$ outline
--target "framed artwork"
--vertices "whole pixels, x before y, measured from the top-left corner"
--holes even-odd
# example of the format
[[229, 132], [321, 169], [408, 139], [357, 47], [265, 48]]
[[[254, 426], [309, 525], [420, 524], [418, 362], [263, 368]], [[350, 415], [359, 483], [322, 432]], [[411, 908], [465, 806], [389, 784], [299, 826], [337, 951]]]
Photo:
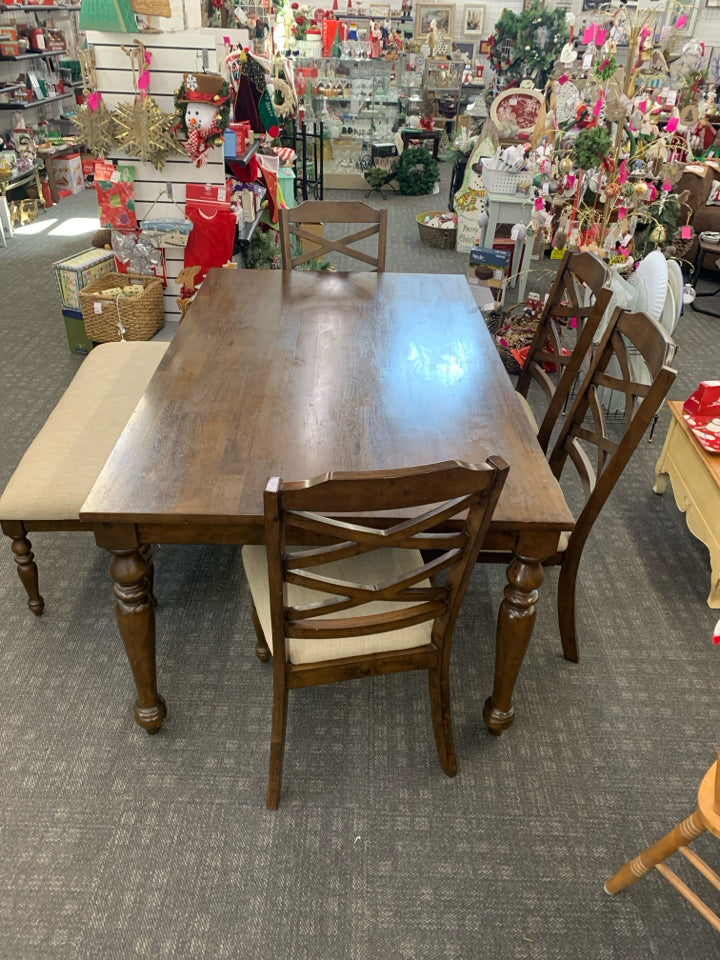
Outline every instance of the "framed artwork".
[[[388, 19], [390, 16], [390, 11], [391, 9], [390, 4], [383, 4], [371, 3], [369, 6], [370, 17], [374, 19]], [[352, 9], [349, 14], [352, 15]]]
[[491, 48], [489, 40], [481, 40], [479, 43], [479, 54], [486, 56], [490, 54]]
[[458, 51], [462, 53], [464, 59], [474, 60], [475, 56], [475, 43], [471, 41], [453, 40], [451, 46], [451, 52], [454, 53]]
[[424, 37], [428, 34], [433, 19], [436, 24], [437, 31], [448, 36], [452, 36], [454, 31], [454, 4], [439, 5], [428, 2], [421, 2], [416, 4], [417, 13], [416, 26], [416, 32], [420, 37]]
[[481, 5], [465, 6], [463, 12], [463, 26], [462, 33], [466, 36], [480, 36], [484, 35], [484, 29], [486, 14], [486, 5]]
[[706, 0], [706, 6], [709, 7], [720, 7], [720, 0]]

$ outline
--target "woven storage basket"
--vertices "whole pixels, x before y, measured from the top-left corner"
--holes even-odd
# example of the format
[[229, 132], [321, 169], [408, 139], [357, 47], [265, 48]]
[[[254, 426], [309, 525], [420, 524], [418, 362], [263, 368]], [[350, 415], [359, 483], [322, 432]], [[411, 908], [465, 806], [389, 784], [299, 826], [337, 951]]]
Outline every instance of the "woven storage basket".
[[429, 226], [421, 221], [430, 216], [439, 216], [447, 211], [429, 211], [417, 215], [416, 220], [418, 225], [421, 242], [432, 247], [447, 249], [455, 247], [457, 235], [457, 225], [452, 228], [442, 228]]
[[[121, 340], [136, 341], [149, 340], [164, 324], [164, 308], [162, 283], [157, 277], [133, 274], [110, 273], [90, 283], [78, 293], [87, 336], [95, 342], [108, 342]], [[130, 284], [143, 286], [143, 293], [131, 298], [99, 299], [98, 294], [115, 287], [122, 287]], [[121, 338], [118, 324], [119, 319], [126, 330]]]
[[513, 172], [506, 170], [497, 170], [490, 168], [484, 160], [482, 163], [482, 175], [484, 187], [488, 192], [506, 194], [515, 194], [519, 183], [524, 176], [527, 180], [528, 175], [527, 171]]
[[496, 332], [494, 338], [496, 347], [507, 372], [512, 375], [519, 375], [522, 367], [512, 352], [513, 349], [518, 350], [530, 345], [534, 338], [536, 330], [540, 317], [525, 317], [524, 312], [526, 306], [525, 302], [521, 302], [508, 309], [504, 315], [499, 325], [495, 319], [495, 326]]

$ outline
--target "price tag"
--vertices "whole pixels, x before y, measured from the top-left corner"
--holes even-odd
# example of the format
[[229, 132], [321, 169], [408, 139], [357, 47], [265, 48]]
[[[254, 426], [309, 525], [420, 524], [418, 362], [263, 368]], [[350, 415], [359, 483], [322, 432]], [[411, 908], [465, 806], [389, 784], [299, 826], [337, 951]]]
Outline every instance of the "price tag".
[[681, 238], [685, 240], [692, 239], [692, 227], [688, 225], [681, 227]]
[[550, 257], [551, 260], [556, 260], [563, 259], [567, 251], [566, 247], [561, 248], [556, 248], [552, 249]]
[[103, 312], [103, 306], [101, 302], [95, 301], [93, 304], [93, 309], [95, 314], [101, 315]]

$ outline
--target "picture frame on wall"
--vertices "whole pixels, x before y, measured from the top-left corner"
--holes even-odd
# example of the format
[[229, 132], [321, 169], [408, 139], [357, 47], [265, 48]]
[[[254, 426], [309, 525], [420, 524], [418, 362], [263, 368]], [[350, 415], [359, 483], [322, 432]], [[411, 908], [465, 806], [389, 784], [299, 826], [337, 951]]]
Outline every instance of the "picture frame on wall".
[[484, 56], [488, 56], [491, 51], [491, 46], [489, 40], [481, 40], [479, 43], [479, 54]]
[[451, 54], [454, 54], [459, 51], [463, 56], [464, 60], [470, 59], [471, 62], [475, 59], [475, 44], [473, 41], [463, 40], [452, 40], [451, 47]]
[[454, 30], [454, 16], [455, 8], [454, 4], [437, 4], [429, 2], [421, 2], [416, 4], [416, 33], [423, 38], [429, 33], [431, 22], [435, 20], [437, 31], [447, 36], [452, 37]]
[[481, 36], [485, 35], [486, 4], [476, 5], [465, 6], [463, 10], [463, 27], [462, 32], [464, 36]]

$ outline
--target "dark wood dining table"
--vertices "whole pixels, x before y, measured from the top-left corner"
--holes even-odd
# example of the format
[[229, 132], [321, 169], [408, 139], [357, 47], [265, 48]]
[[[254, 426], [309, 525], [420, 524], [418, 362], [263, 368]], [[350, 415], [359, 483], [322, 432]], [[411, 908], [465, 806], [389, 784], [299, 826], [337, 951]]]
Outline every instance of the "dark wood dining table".
[[219, 270], [211, 270], [80, 512], [81, 519], [93, 523], [97, 543], [109, 551], [118, 623], [137, 689], [135, 721], [150, 733], [158, 732], [167, 714], [156, 677], [156, 622], [149, 546], [156, 544], [242, 544], [263, 542], [263, 491], [269, 477], [310, 478], [331, 470], [390, 469], [454, 459], [480, 463], [493, 453], [505, 458], [511, 469], [483, 548], [513, 553], [497, 621], [494, 686], [482, 713], [488, 728], [497, 735], [514, 722], [513, 691], [533, 630], [544, 559], [555, 552], [560, 532], [572, 530], [574, 520], [500, 359], [463, 275], [443, 275]]

